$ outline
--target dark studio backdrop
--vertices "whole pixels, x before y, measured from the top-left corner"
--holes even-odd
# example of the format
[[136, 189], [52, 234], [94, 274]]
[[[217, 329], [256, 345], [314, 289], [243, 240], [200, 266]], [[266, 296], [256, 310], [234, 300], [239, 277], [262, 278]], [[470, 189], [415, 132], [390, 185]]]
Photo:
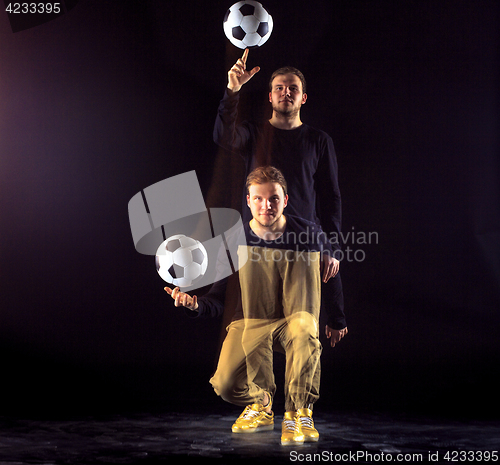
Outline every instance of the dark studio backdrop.
[[[153, 258], [134, 251], [126, 205], [134, 194], [156, 182], [195, 168], [208, 207], [240, 207], [241, 161], [218, 149], [212, 141], [213, 122], [229, 69], [241, 54], [223, 35], [222, 19], [231, 2], [100, 1], [82, 0], [71, 11], [51, 22], [13, 34], [6, 14], [0, 13], [0, 326], [2, 402], [0, 414], [63, 415], [194, 408], [208, 404], [218, 409], [232, 409], [214, 395], [207, 380], [214, 370], [223, 331], [223, 321], [192, 321], [172, 305], [155, 270]], [[264, 1], [274, 19], [274, 32], [263, 48], [250, 52], [248, 65], [263, 68], [242, 90], [242, 113], [265, 116], [268, 78], [277, 67], [290, 63], [303, 71], [308, 81], [308, 100], [302, 111], [302, 120], [331, 134], [337, 151], [343, 206], [343, 231], [352, 254], [341, 263], [349, 334], [334, 350], [324, 345], [322, 360], [322, 396], [317, 409], [386, 410], [444, 415], [497, 418], [500, 304], [499, 85], [500, 4], [496, 1], [286, 1]]]

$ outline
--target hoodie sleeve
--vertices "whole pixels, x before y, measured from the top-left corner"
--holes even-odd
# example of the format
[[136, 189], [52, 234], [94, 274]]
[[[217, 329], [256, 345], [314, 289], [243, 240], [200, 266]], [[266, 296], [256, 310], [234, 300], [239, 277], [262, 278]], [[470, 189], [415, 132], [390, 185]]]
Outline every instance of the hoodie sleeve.
[[239, 93], [233, 93], [227, 88], [219, 105], [215, 122], [213, 134], [214, 142], [225, 149], [239, 154], [246, 159], [245, 153], [251, 138], [251, 131], [248, 123], [237, 124]]

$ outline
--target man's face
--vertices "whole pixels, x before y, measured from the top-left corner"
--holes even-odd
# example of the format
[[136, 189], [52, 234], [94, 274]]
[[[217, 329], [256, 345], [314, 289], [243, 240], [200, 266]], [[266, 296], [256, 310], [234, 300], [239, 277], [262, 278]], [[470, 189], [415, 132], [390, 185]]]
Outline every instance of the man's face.
[[273, 111], [283, 115], [291, 115], [293, 116], [298, 113], [301, 107], [307, 100], [307, 94], [302, 92], [302, 83], [298, 76], [291, 73], [279, 75], [273, 79], [269, 96], [269, 100], [272, 105]]
[[254, 220], [264, 227], [270, 227], [280, 219], [287, 204], [288, 196], [285, 196], [281, 184], [274, 182], [262, 184], [253, 184], [249, 186], [249, 195], [247, 195], [247, 204], [250, 208]]

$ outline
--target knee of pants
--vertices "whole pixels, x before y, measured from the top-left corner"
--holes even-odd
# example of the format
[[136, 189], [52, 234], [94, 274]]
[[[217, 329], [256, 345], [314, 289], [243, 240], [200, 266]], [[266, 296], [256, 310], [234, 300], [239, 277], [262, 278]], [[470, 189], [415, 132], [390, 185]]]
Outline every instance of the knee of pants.
[[318, 323], [315, 317], [309, 313], [305, 312], [299, 312], [301, 313], [294, 314], [287, 318], [287, 328], [290, 339], [295, 340], [301, 340], [316, 339], [319, 334], [318, 327]]
[[216, 373], [210, 380], [210, 384], [211, 384], [216, 394], [220, 396], [225, 400], [228, 396], [232, 390], [232, 383], [230, 383], [228, 379], [221, 376]]
[[239, 385], [235, 377], [221, 375], [217, 373], [209, 380], [216, 394], [220, 396], [224, 401], [231, 402], [236, 396], [237, 398], [237, 393], [245, 390], [247, 386], [245, 385]]

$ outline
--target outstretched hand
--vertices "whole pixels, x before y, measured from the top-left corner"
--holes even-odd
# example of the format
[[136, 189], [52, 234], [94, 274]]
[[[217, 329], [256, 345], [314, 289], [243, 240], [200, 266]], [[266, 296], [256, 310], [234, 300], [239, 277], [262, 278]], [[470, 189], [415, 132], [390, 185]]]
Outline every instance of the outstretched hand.
[[327, 325], [326, 324], [325, 332], [328, 339], [330, 339], [330, 343], [331, 347], [335, 347], [336, 343], [338, 343], [348, 332], [348, 331], [347, 327], [344, 328], [340, 330], [336, 330], [331, 328]]
[[249, 50], [247, 47], [244, 52], [242, 57], [237, 60], [237, 61], [228, 72], [228, 83], [227, 87], [234, 92], [238, 92], [244, 84], [250, 80], [261, 68], [257, 66], [250, 71], [246, 71], [246, 64], [248, 56]]
[[192, 297], [185, 293], [181, 292], [179, 287], [175, 287], [173, 290], [168, 287], [163, 288], [174, 300], [174, 304], [176, 307], [183, 306], [195, 312], [198, 308], [197, 298], [195, 294]]

